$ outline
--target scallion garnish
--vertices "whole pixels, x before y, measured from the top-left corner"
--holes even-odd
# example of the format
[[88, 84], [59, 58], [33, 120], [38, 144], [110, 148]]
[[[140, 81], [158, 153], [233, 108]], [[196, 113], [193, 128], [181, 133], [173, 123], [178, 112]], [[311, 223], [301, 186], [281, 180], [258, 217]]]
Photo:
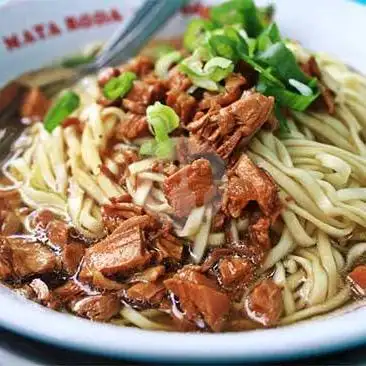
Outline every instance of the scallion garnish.
[[60, 95], [50, 108], [47, 113], [44, 120], [44, 128], [49, 132], [51, 132], [58, 126], [71, 114], [79, 107], [80, 103], [80, 97], [75, 92], [71, 91], [66, 91]]
[[173, 51], [164, 55], [158, 59], [155, 65], [155, 73], [161, 78], [165, 78], [168, 76], [168, 72], [170, 68], [172, 65], [178, 63], [182, 58], [182, 54], [178, 51]]
[[229, 59], [222, 57], [212, 57], [203, 67], [203, 63], [198, 59], [196, 54], [194, 54], [190, 57], [185, 59], [180, 65], [180, 70], [184, 73], [190, 78], [194, 85], [211, 91], [216, 91], [220, 89], [217, 83], [224, 79], [233, 72], [234, 68], [233, 62]]
[[164, 105], [159, 102], [155, 102], [155, 104], [148, 107], [146, 112], [148, 121], [151, 131], [155, 136], [157, 142], [165, 141], [170, 133], [176, 129], [179, 125], [179, 118], [175, 111], [171, 107]]
[[168, 135], [179, 126], [179, 118], [175, 111], [171, 108], [158, 102], [148, 107], [146, 113], [150, 129], [156, 140], [144, 142], [140, 149], [140, 154], [145, 155], [154, 155], [163, 159], [168, 159], [173, 157], [174, 153], [174, 144]]
[[136, 79], [136, 75], [132, 72], [125, 72], [120, 75], [112, 78], [104, 85], [103, 89], [103, 93], [106, 98], [110, 100], [114, 100], [119, 97], [123, 97], [129, 92], [133, 85], [133, 81]]
[[214, 25], [210, 21], [203, 19], [193, 19], [188, 25], [185, 32], [183, 42], [186, 49], [193, 51], [203, 42], [205, 37], [206, 31], [214, 29]]

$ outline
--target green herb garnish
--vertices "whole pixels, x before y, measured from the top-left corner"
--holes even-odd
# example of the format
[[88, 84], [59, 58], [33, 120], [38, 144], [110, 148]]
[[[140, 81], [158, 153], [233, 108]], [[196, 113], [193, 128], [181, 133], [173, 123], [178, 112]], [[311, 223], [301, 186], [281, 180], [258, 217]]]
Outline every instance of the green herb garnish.
[[112, 78], [104, 85], [103, 89], [103, 93], [106, 98], [110, 100], [114, 100], [119, 97], [123, 97], [129, 92], [133, 85], [133, 81], [138, 77], [132, 72], [125, 72], [117, 77]]
[[305, 95], [293, 92], [289, 90], [285, 87], [281, 87], [272, 83], [262, 75], [261, 75], [258, 83], [256, 87], [257, 91], [267, 96], [273, 96], [276, 98], [276, 102], [280, 104], [281, 106], [285, 106], [298, 111], [302, 111], [306, 110], [313, 101], [317, 98], [319, 94], [315, 93], [310, 95]]
[[44, 126], [47, 131], [51, 132], [58, 126], [71, 114], [79, 107], [80, 103], [80, 97], [75, 92], [71, 91], [66, 91], [60, 95], [50, 108], [47, 113], [44, 120]]
[[[185, 46], [194, 53], [180, 63], [180, 70], [188, 76], [195, 86], [212, 91], [218, 91], [223, 87], [218, 83], [231, 73], [237, 62], [243, 61], [250, 65], [259, 74], [256, 90], [268, 96], [274, 96], [276, 100], [276, 107], [279, 112], [284, 107], [300, 111], [304, 111], [319, 95], [318, 81], [314, 78], [309, 78], [301, 69], [296, 60], [294, 55], [282, 39], [281, 35], [276, 23], [270, 23], [273, 13], [273, 7], [263, 8], [256, 8], [253, 0], [232, 0], [211, 8], [209, 20], [195, 19], [188, 27], [185, 37]], [[226, 63], [213, 73], [208, 71], [206, 65], [215, 65], [214, 59], [230, 60], [232, 64]], [[285, 118], [280, 117], [280, 123], [284, 125]]]

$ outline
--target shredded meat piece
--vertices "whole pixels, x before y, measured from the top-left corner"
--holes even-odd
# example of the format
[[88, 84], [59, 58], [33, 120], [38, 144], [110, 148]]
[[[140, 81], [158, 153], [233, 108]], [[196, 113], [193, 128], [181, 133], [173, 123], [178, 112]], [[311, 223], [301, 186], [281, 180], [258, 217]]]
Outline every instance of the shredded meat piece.
[[218, 248], [211, 251], [202, 266], [202, 271], [210, 273], [216, 276], [219, 284], [226, 290], [229, 291], [231, 298], [239, 299], [242, 297], [243, 293], [253, 281], [255, 272], [262, 260], [263, 256], [263, 251], [259, 251], [257, 246], [251, 245], [248, 243], [239, 243], [234, 246], [223, 248]]
[[271, 223], [271, 222], [270, 218], [262, 216], [257, 219], [255, 219], [255, 221], [249, 225], [249, 237], [252, 242], [258, 245], [266, 251], [270, 249], [272, 245], [271, 244], [271, 240], [269, 235], [269, 231]]
[[211, 231], [216, 232], [222, 231], [223, 230], [225, 225], [226, 216], [221, 210], [214, 215], [211, 226]]
[[320, 90], [321, 97], [319, 100], [331, 115], [335, 113], [335, 96], [333, 92], [322, 82], [322, 77], [320, 69], [318, 65], [314, 56], [311, 56], [306, 63], [302, 63], [301, 67], [304, 72], [311, 77], [316, 77], [319, 81], [318, 85]]
[[306, 63], [304, 63], [300, 65], [304, 73], [311, 77], [315, 77], [319, 79], [321, 79], [321, 72], [319, 67], [314, 56], [311, 56]]
[[249, 296], [247, 305], [249, 317], [267, 327], [276, 325], [278, 323], [283, 311], [283, 302], [282, 298], [281, 289], [270, 279], [266, 279], [256, 286], [253, 290]]
[[165, 96], [166, 91], [164, 82], [160, 80], [154, 78], [150, 78], [143, 81], [139, 80], [134, 82], [133, 87], [122, 101], [123, 107], [133, 113], [137, 114], [144, 115], [147, 107], [157, 101], [163, 101]]
[[76, 272], [81, 261], [85, 251], [83, 244], [76, 242], [72, 242], [64, 246], [61, 254], [61, 258], [63, 266], [63, 268], [69, 275], [73, 275]]
[[76, 131], [80, 133], [83, 131], [83, 123], [79, 118], [75, 117], [67, 117], [62, 123], [62, 127], [65, 128], [72, 126], [74, 126], [76, 127]]
[[101, 272], [94, 270], [93, 273], [93, 277], [92, 281], [93, 287], [104, 291], [111, 291], [123, 289], [125, 285], [119, 282], [110, 279], [104, 276]]
[[184, 140], [186, 143], [186, 149], [188, 156], [192, 156], [196, 157], [197, 156], [201, 157], [206, 155], [207, 154], [211, 154], [215, 153], [215, 151], [213, 147], [207, 142], [200, 140], [198, 136], [192, 135], [190, 135], [189, 138]]
[[175, 213], [179, 217], [183, 217], [189, 214], [194, 207], [202, 206], [211, 201], [215, 194], [216, 190], [214, 185], [211, 167], [209, 161], [205, 159], [199, 159], [182, 168], [177, 172], [169, 177], [166, 178], [164, 184], [164, 192], [168, 201], [173, 208]]
[[243, 92], [243, 87], [247, 84], [246, 79], [242, 75], [233, 73], [225, 79], [225, 93], [219, 93], [205, 92], [203, 98], [198, 105], [201, 110], [206, 110], [216, 106], [217, 104], [223, 107], [227, 106], [232, 103], [238, 100]]
[[105, 239], [99, 242], [93, 246], [87, 249], [84, 258], [82, 269], [79, 278], [86, 279], [90, 278], [95, 270], [99, 271], [103, 274], [106, 275], [124, 272], [141, 268], [145, 264], [150, 260], [150, 255], [147, 251], [142, 229], [151, 223], [151, 218], [147, 215], [143, 216], [135, 216], [121, 223], [115, 231]]
[[142, 306], [146, 305], [155, 306], [160, 304], [166, 294], [166, 289], [163, 283], [151, 282], [143, 283], [145, 282], [141, 282], [134, 285], [127, 290], [124, 298], [130, 303], [134, 305], [138, 305]]
[[170, 279], [164, 281], [166, 288], [174, 294], [179, 300], [180, 307], [183, 312], [182, 316], [190, 322], [202, 327], [202, 320], [215, 332], [220, 331], [224, 325], [230, 306], [230, 302], [228, 296], [217, 289], [215, 283], [199, 272], [199, 268], [192, 266], [186, 266]]
[[280, 205], [276, 185], [271, 177], [263, 170], [259, 168], [251, 161], [247, 155], [242, 155], [242, 156], [235, 166], [229, 174], [229, 180], [224, 192], [223, 203], [223, 209], [226, 214], [235, 218], [239, 217], [250, 201], [254, 201], [258, 203], [259, 207], [264, 215], [273, 218], [273, 222], [278, 214], [280, 209]]
[[225, 286], [229, 286], [233, 285], [238, 284], [242, 285], [247, 284], [252, 280], [253, 276], [253, 267], [252, 263], [248, 260], [244, 258], [232, 256], [233, 257], [228, 257], [221, 260], [218, 267], [222, 283]]
[[65, 247], [68, 241], [68, 226], [65, 222], [58, 220], [53, 220], [47, 224], [45, 231], [46, 231], [47, 237], [51, 244], [57, 247], [61, 248]]
[[167, 82], [167, 86], [169, 90], [186, 91], [192, 84], [191, 80], [185, 75], [179, 71], [178, 67], [173, 67], [169, 72], [169, 76]]
[[165, 274], [165, 267], [162, 265], [152, 267], [148, 268], [142, 272], [138, 273], [137, 273], [131, 278], [131, 282], [153, 282], [155, 281], [163, 275]]
[[62, 304], [69, 304], [73, 301], [75, 301], [86, 295], [84, 289], [73, 280], [68, 280], [66, 283], [61, 286], [56, 288], [53, 292], [53, 295], [57, 297]]
[[167, 94], [166, 104], [174, 109], [183, 124], [184, 125], [191, 121], [196, 111], [197, 106], [197, 102], [195, 98], [187, 93], [178, 89], [171, 89]]
[[366, 265], [360, 265], [353, 269], [351, 273], [349, 273], [347, 278], [351, 283], [352, 284], [354, 289], [357, 294], [364, 296], [366, 295]]
[[102, 216], [103, 222], [105, 226], [110, 233], [114, 231], [118, 226], [121, 222], [132, 217], [142, 215], [143, 213], [143, 208], [134, 204], [130, 202], [112, 202], [111, 204], [107, 204], [102, 207]]
[[121, 308], [121, 304], [119, 300], [115, 295], [111, 294], [103, 295], [90, 296], [82, 299], [73, 304], [72, 309], [73, 312], [77, 313], [77, 315], [81, 316], [97, 321], [106, 321], [110, 320], [113, 316], [117, 315]]
[[125, 119], [118, 124], [116, 128], [116, 136], [117, 140], [125, 140], [123, 139], [131, 140], [142, 137], [145, 137], [150, 135], [147, 119], [145, 115], [140, 115], [132, 113], [128, 113]]
[[11, 277], [13, 272], [12, 267], [12, 252], [10, 248], [6, 239], [0, 238], [0, 278], [1, 280], [5, 280]]
[[246, 96], [224, 108], [213, 108], [201, 118], [188, 124], [187, 128], [203, 142], [207, 144], [216, 151], [221, 158], [226, 159], [231, 155], [236, 147], [241, 143], [248, 143], [250, 139], [270, 118], [273, 112], [274, 102], [274, 97], [266, 97], [261, 94], [248, 92]]
[[25, 96], [22, 104], [20, 113], [22, 117], [31, 118], [38, 118], [42, 120], [46, 114], [48, 109], [50, 105], [50, 102], [40, 90], [38, 87], [34, 87]]
[[321, 95], [321, 99], [325, 106], [329, 114], [333, 115], [335, 112], [336, 107], [334, 97], [335, 99], [334, 93], [327, 87], [321, 83], [319, 83], [319, 87]]
[[19, 218], [14, 212], [5, 210], [1, 210], [0, 213], [0, 229], [1, 235], [6, 236], [13, 235], [17, 233], [21, 228], [21, 222]]
[[206, 259], [201, 268], [203, 272], [206, 272], [222, 259], [229, 257], [239, 257], [247, 260], [252, 263], [254, 267], [258, 267], [263, 261], [264, 257], [264, 250], [250, 242], [242, 240], [237, 243], [233, 244], [229, 247], [221, 248], [216, 248], [210, 252]]
[[[57, 269], [57, 262], [55, 254], [42, 244], [29, 242], [22, 239], [2, 239], [2, 245], [6, 247], [2, 249], [5, 256], [0, 263], [0, 268], [3, 267], [2, 272], [7, 273], [7, 277], [11, 274], [8, 272], [10, 264], [12, 268], [11, 276], [23, 278], [32, 275], [38, 275], [51, 272]], [[1, 266], [1, 262], [8, 263], [8, 266]]]
[[154, 68], [154, 63], [149, 57], [145, 56], [138, 56], [134, 58], [127, 64], [123, 65], [119, 68], [120, 72], [124, 72], [129, 71], [135, 73], [137, 76], [142, 77], [148, 75]]
[[171, 234], [167, 233], [163, 233], [156, 241], [156, 248], [158, 251], [158, 261], [168, 258], [175, 260], [180, 261], [182, 256], [183, 250], [183, 246], [179, 239]]
[[44, 229], [45, 229], [50, 222], [55, 219], [55, 216], [51, 211], [47, 210], [42, 210], [34, 217], [34, 221], [35, 225]]

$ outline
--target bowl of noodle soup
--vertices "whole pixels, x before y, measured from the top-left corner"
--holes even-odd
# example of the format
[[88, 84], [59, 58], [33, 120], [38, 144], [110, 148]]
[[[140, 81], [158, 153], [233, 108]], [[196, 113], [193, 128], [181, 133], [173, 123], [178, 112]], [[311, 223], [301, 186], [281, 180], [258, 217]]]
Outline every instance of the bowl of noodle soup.
[[[274, 26], [271, 9], [263, 2], [247, 1], [244, 10], [234, 2], [208, 1], [187, 6], [160, 33], [136, 58], [82, 79], [72, 87], [51, 98], [41, 93], [44, 76], [33, 74], [24, 80], [32, 84], [21, 105], [20, 118], [29, 125], [13, 146], [8, 160], [3, 164], [0, 195], [0, 257], [1, 301], [0, 324], [10, 330], [63, 347], [143, 361], [260, 361], [302, 357], [343, 349], [363, 342], [366, 332], [362, 324], [366, 286], [366, 86], [364, 52], [349, 42], [350, 33], [336, 27], [342, 13], [354, 19], [354, 31], [363, 26], [366, 9], [360, 4], [339, 1], [327, 20], [321, 16], [329, 7], [328, 1], [312, 2], [319, 14], [315, 16], [308, 6], [277, 0]], [[93, 57], [116, 26], [136, 9], [116, 2], [81, 1], [71, 13], [68, 2], [51, 6], [35, 1], [32, 6], [40, 10], [31, 24], [18, 24], [28, 4], [7, 3], [0, 17], [10, 17], [0, 28], [3, 33], [1, 86], [23, 72], [52, 63], [75, 65]], [[9, 90], [1, 93], [0, 104], [10, 94]], [[50, 43], [54, 52], [45, 52]], [[238, 20], [233, 10], [244, 17]]]

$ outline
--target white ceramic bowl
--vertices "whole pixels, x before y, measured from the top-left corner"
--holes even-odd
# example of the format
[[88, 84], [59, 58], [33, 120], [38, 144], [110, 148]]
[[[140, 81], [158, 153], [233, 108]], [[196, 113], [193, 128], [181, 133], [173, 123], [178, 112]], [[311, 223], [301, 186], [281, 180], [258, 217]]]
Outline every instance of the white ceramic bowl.
[[[196, 361], [215, 362], [276, 360], [308, 356], [343, 349], [366, 341], [366, 308], [360, 308], [341, 315], [307, 321], [287, 327], [250, 332], [219, 334], [185, 334], [143, 331], [138, 329], [95, 323], [69, 315], [54, 312], [17, 296], [5, 287], [0, 286], [0, 325], [22, 334], [66, 348], [72, 348], [112, 356], [147, 361]], [[91, 42], [105, 40], [117, 25], [132, 13], [141, 0], [132, 2], [113, 0], [32, 0], [10, 0], [0, 7], [0, 87], [7, 81], [28, 70], [38, 68], [56, 59], [76, 51]], [[366, 1], [338, 0], [277, 0], [277, 21], [283, 33], [287, 36], [298, 40], [311, 49], [328, 52], [342, 59], [362, 72], [366, 72], [366, 49], [363, 45], [366, 32], [366, 6], [361, 5]], [[173, 36], [181, 33], [188, 16], [178, 15], [163, 33]]]

